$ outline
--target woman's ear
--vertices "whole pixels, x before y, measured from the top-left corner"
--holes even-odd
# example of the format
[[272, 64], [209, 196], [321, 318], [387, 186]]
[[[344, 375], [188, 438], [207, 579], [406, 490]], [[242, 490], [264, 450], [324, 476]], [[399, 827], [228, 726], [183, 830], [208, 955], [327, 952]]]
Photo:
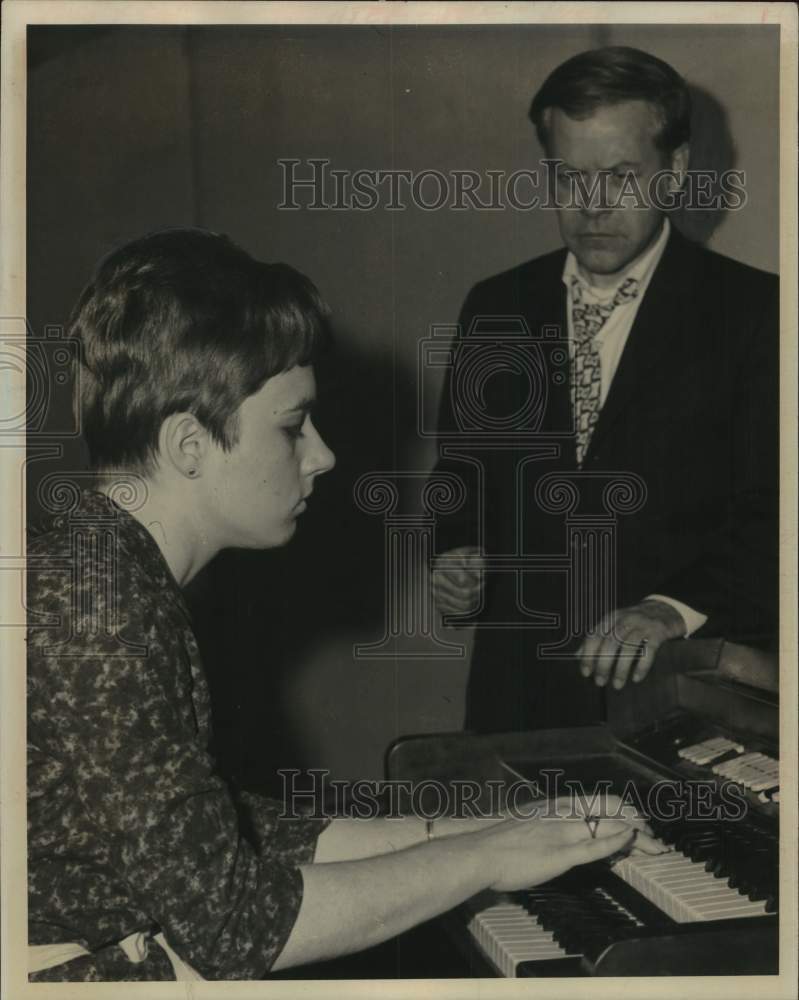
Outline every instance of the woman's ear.
[[207, 454], [209, 445], [208, 431], [192, 413], [173, 413], [163, 421], [159, 435], [159, 444], [162, 467], [171, 468], [186, 478], [198, 478], [202, 475], [204, 460]]

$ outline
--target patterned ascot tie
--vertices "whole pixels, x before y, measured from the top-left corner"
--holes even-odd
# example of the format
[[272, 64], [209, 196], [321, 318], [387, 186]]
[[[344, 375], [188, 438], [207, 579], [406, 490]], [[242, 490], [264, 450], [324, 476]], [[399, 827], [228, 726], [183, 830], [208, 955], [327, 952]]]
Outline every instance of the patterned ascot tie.
[[581, 467], [600, 409], [601, 371], [600, 357], [595, 338], [617, 306], [631, 301], [637, 297], [639, 289], [637, 278], [627, 278], [621, 285], [612, 300], [608, 304], [585, 303], [583, 299], [583, 287], [578, 277], [571, 278], [572, 324], [574, 340], [574, 354], [571, 385], [571, 393], [576, 432], [577, 465]]

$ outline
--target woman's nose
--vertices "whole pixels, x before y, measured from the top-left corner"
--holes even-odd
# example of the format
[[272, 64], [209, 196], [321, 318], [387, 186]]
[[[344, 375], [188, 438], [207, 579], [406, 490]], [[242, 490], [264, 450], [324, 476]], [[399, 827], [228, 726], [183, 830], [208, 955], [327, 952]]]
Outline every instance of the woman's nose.
[[336, 465], [336, 456], [327, 445], [319, 433], [314, 430], [314, 436], [315, 438], [311, 452], [309, 456], [309, 464], [311, 468], [311, 474], [317, 475], [325, 473], [331, 470]]

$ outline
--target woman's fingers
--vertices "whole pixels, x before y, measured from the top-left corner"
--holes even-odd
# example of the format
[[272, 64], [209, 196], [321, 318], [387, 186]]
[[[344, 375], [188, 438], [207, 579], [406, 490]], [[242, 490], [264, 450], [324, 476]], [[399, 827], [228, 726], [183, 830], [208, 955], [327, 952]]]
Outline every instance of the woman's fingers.
[[[623, 821], [645, 832], [653, 834], [645, 816], [641, 815], [634, 806], [624, 803], [622, 799], [613, 794], [597, 795], [585, 795], [577, 794], [572, 797], [560, 797], [554, 800], [555, 807], [554, 814], [566, 817], [575, 815], [593, 819]], [[551, 801], [548, 808], [552, 809]]]
[[574, 845], [573, 850], [575, 857], [574, 864], [581, 864], [601, 859], [630, 846], [635, 835], [635, 831], [628, 826], [618, 831], [606, 836], [585, 839]]
[[658, 854], [669, 852], [673, 849], [664, 843], [645, 833], [638, 831], [633, 842], [633, 853]]
[[[632, 823], [627, 820], [600, 819], [592, 824], [586, 824], [589, 839], [603, 840], [620, 836], [621, 834], [632, 835], [632, 845], [636, 851], [648, 854], [657, 854], [664, 853], [669, 850], [668, 846], [657, 840], [646, 825], [638, 822]], [[594, 829], [594, 837], [591, 838], [590, 829]]]
[[537, 816], [528, 819], [510, 818], [491, 827], [488, 836], [492, 846], [488, 856], [498, 867], [497, 879], [490, 884], [494, 889], [513, 889], [545, 882], [574, 866], [616, 855], [621, 856], [633, 852], [655, 856], [670, 849], [652, 836], [643, 818], [628, 809], [611, 809], [611, 815], [598, 816], [593, 808], [588, 811], [565, 807], [566, 799], [548, 803], [549, 809], [540, 809]]
[[654, 855], [669, 852], [670, 848], [640, 827], [621, 820], [601, 820], [595, 828], [596, 834], [596, 839], [601, 840], [609, 839], [623, 835], [632, 835], [631, 848], [635, 853], [654, 854]]

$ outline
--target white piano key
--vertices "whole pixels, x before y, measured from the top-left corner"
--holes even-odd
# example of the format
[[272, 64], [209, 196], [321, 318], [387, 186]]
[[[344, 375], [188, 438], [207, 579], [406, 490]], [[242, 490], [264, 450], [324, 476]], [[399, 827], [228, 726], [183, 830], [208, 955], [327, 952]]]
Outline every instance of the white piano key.
[[740, 901], [728, 900], [724, 902], [699, 902], [687, 904], [694, 909], [697, 915], [697, 919], [703, 920], [724, 919], [730, 919], [743, 916], [756, 916], [765, 915], [765, 902], [755, 902], [749, 901], [743, 897], [739, 897]]
[[743, 745], [723, 737], [715, 737], [678, 750], [678, 756], [697, 764], [708, 764], [714, 759], [731, 751], [742, 753], [745, 749]]
[[705, 871], [703, 862], [695, 862], [678, 851], [671, 854], [643, 857], [628, 857], [615, 864], [612, 871], [678, 922], [729, 918], [737, 916], [765, 914], [765, 903], [749, 901], [723, 879], [718, 879], [710, 872]]
[[756, 781], [751, 784], [751, 790], [754, 792], [759, 792], [774, 787], [775, 781], [774, 776], [766, 776]]
[[755, 752], [749, 752], [741, 755], [731, 760], [717, 764], [712, 767], [712, 771], [716, 773], [725, 773], [732, 772], [748, 763], [760, 755]]
[[678, 752], [678, 756], [686, 756], [700, 752], [706, 749], [718, 747], [730, 743], [724, 737], [716, 736], [682, 748]]
[[514, 977], [519, 963], [525, 961], [547, 961], [567, 957], [574, 953], [567, 953], [554, 939], [552, 932], [543, 929], [524, 906], [507, 897], [499, 897], [496, 902], [473, 914], [467, 926], [470, 933], [482, 951], [506, 977]]

